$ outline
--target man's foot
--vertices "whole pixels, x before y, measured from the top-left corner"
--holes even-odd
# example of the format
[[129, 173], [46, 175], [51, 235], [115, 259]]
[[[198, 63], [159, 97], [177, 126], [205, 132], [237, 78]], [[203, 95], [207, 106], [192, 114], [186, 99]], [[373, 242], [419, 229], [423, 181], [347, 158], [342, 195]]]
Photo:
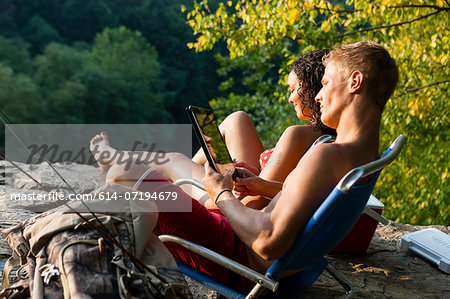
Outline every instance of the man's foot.
[[114, 159], [111, 158], [115, 156], [116, 150], [109, 145], [109, 140], [107, 134], [104, 132], [100, 132], [102, 133], [96, 135], [91, 139], [90, 144], [90, 150], [93, 156], [96, 160], [100, 168], [104, 171], [108, 171], [110, 167], [114, 164]]

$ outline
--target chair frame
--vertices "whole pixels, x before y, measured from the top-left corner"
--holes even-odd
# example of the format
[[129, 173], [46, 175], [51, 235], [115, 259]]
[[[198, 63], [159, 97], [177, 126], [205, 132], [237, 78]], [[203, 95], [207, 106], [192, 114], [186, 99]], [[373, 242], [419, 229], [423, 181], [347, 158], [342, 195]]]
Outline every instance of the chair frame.
[[[278, 281], [268, 277], [268, 273], [263, 275], [230, 259], [202, 246], [176, 236], [168, 235], [160, 235], [159, 238], [162, 242], [174, 242], [246, 278], [256, 283], [254, 287], [245, 298], [256, 298], [262, 294], [267, 290], [276, 291], [279, 285]], [[354, 186], [357, 181], [376, 172], [381, 170], [395, 159], [398, 155], [406, 142], [406, 137], [401, 134], [394, 141], [383, 156], [377, 160], [351, 170], [339, 181], [335, 188], [345, 194]], [[352, 284], [334, 267], [328, 264], [325, 269], [329, 274], [339, 282], [347, 294], [346, 298], [351, 298], [354, 292]], [[185, 184], [192, 184], [197, 187], [204, 190], [202, 183], [197, 180], [191, 179], [182, 179], [173, 183], [179, 186]], [[240, 296], [231, 296], [227, 298], [244, 298]], [[209, 287], [217, 291], [217, 288]]]

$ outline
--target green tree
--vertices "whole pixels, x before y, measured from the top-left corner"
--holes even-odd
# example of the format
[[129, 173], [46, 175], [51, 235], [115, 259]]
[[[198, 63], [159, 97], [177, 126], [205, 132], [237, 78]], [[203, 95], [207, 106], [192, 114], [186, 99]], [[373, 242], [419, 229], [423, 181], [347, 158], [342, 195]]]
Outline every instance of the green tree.
[[37, 85], [39, 93], [42, 99], [41, 103], [46, 109], [46, 122], [53, 123], [126, 123], [171, 122], [171, 117], [165, 106], [164, 92], [158, 90], [159, 82], [159, 65], [156, 51], [142, 36], [139, 32], [130, 30], [124, 27], [111, 29], [107, 28], [102, 33], [98, 34], [92, 47], [79, 43], [73, 46], [69, 46], [56, 43], [50, 43], [41, 54], [35, 57], [33, 63], [34, 74], [32, 78]]
[[170, 122], [171, 118], [165, 107], [164, 94], [158, 90], [160, 65], [157, 60], [157, 52], [138, 31], [132, 31], [122, 26], [114, 29], [106, 29], [96, 37], [93, 47], [84, 66], [84, 73], [79, 76], [89, 90], [86, 109], [86, 120], [90, 122], [107, 121], [114, 123], [118, 121], [127, 123]]
[[[252, 1], [228, 1], [212, 9], [206, 0], [194, 4], [194, 9], [187, 13], [187, 19], [197, 37], [196, 41], [187, 45], [197, 51], [211, 50], [219, 41], [225, 41], [229, 53], [220, 58], [222, 65], [221, 72], [226, 78], [221, 87], [230, 91], [229, 97], [212, 100], [211, 106], [231, 110], [247, 108], [257, 112], [258, 128], [265, 128], [264, 135], [272, 142], [291, 120], [285, 122], [285, 95], [283, 90], [287, 74], [287, 66], [300, 54], [315, 48], [329, 48], [339, 44], [363, 40], [374, 40], [386, 47], [396, 59], [400, 70], [400, 81], [395, 94], [388, 104], [383, 118], [381, 138], [383, 148], [401, 132], [408, 136], [408, 145], [395, 164], [386, 169], [377, 186], [375, 193], [386, 205], [386, 215], [396, 221], [418, 224], [449, 224], [449, 211], [448, 160], [450, 150], [448, 95], [449, 70], [448, 65], [450, 48], [448, 26], [450, 6], [447, 0], [439, 0], [431, 4], [423, 0], [415, 1], [400, 0], [371, 2], [350, 0], [342, 1], [307, 0], [302, 3], [290, 0]], [[229, 77], [232, 72], [239, 72], [246, 77], [241, 84], [247, 88], [241, 95], [231, 92], [236, 83]], [[280, 79], [276, 84], [273, 75], [274, 68], [280, 75]], [[265, 111], [261, 105], [271, 103], [270, 108]], [[283, 119], [278, 121], [273, 125], [273, 119]], [[264, 119], [263, 113], [270, 116]]]
[[29, 123], [43, 121], [45, 117], [42, 113], [41, 98], [38, 91], [38, 87], [29, 76], [21, 74], [15, 74], [13, 70], [9, 67], [4, 65], [0, 62], [0, 80], [2, 88], [0, 88], [0, 106], [9, 111], [10, 118], [14, 120], [15, 123]]
[[33, 62], [34, 71], [33, 78], [34, 82], [39, 86], [39, 92], [42, 98], [41, 105], [46, 107], [45, 123], [83, 123], [85, 119], [83, 115], [87, 91], [85, 87], [78, 78], [79, 73], [83, 71], [83, 64], [87, 55], [87, 51], [56, 43], [50, 43], [41, 55], [36, 56]]
[[45, 46], [51, 42], [61, 42], [62, 38], [56, 30], [41, 17], [38, 15], [33, 15], [28, 21], [26, 25], [22, 28], [21, 33], [24, 39], [28, 41], [31, 45], [32, 51], [34, 53], [38, 53], [44, 50]]
[[10, 39], [0, 36], [0, 61], [12, 68], [16, 72], [21, 72], [26, 73], [30, 71], [31, 64], [31, 60], [30, 56], [28, 52], [28, 44], [22, 40], [17, 38]]
[[184, 108], [191, 104], [199, 106], [207, 106], [209, 100], [219, 94], [218, 88], [219, 82], [216, 72], [218, 64], [214, 57], [215, 52], [219, 51], [222, 47], [209, 53], [200, 53], [196, 54], [188, 50], [186, 44], [193, 39], [193, 32], [187, 25], [180, 8], [181, 3], [193, 8], [193, 1], [187, 0], [143, 1], [134, 1], [124, 6], [121, 1], [111, 1], [108, 6], [120, 16], [120, 23], [131, 29], [140, 31], [149, 43], [153, 45], [158, 53], [158, 60], [160, 64], [160, 89], [165, 91], [165, 101], [168, 102], [167, 107], [174, 117], [177, 123], [185, 123], [189, 122]]
[[34, 79], [42, 88], [43, 95], [46, 96], [52, 91], [58, 88], [68, 80], [71, 80], [78, 73], [82, 71], [83, 67], [83, 61], [86, 59], [87, 51], [80, 50], [76, 48], [57, 43], [50, 43], [45, 49], [42, 54], [38, 55], [34, 58], [33, 65], [35, 70], [34, 73]]
[[[180, 10], [180, 3], [192, 8], [194, 3], [190, 0], [168, 0], [162, 1], [140, 0], [133, 1], [113, 0], [64, 0], [31, 1], [21, 0], [2, 0], [0, 19], [0, 35], [22, 39], [30, 45], [29, 52], [32, 57], [41, 54], [51, 42], [73, 45], [78, 42], [83, 42], [90, 45], [94, 42], [96, 35], [106, 28], [116, 28], [122, 25], [131, 30], [138, 30], [157, 51], [160, 71], [158, 77], [157, 92], [162, 94], [166, 109], [175, 117], [167, 118], [180, 123], [188, 122], [184, 108], [190, 104], [202, 106], [208, 105], [208, 101], [219, 94], [218, 86], [219, 82], [218, 77], [215, 71], [218, 66], [213, 53], [202, 53], [198, 55], [187, 49], [186, 43], [194, 37]], [[98, 79], [101, 72], [97, 70], [92, 75]], [[223, 47], [219, 47], [215, 52], [219, 51]], [[214, 4], [220, 1], [214, 0]]]
[[[45, 117], [44, 115], [45, 109], [41, 102], [41, 99], [38, 86], [33, 81], [30, 77], [20, 73], [16, 74], [11, 67], [4, 64], [0, 61], [0, 106], [3, 111], [8, 111], [8, 117], [16, 123], [37, 123], [45, 121]], [[5, 126], [2, 121], [1, 125], [0, 138], [0, 148], [4, 147], [5, 134]], [[9, 122], [2, 114], [1, 119], [8, 124]]]

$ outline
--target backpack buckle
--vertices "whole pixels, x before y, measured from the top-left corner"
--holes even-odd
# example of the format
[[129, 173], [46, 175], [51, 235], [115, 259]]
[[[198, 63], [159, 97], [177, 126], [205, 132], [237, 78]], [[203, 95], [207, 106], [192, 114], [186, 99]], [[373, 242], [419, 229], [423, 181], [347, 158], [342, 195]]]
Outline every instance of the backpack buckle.
[[41, 277], [43, 277], [43, 282], [48, 285], [53, 276], [59, 276], [60, 274], [59, 270], [52, 264], [46, 264], [39, 268], [39, 270], [41, 273]]

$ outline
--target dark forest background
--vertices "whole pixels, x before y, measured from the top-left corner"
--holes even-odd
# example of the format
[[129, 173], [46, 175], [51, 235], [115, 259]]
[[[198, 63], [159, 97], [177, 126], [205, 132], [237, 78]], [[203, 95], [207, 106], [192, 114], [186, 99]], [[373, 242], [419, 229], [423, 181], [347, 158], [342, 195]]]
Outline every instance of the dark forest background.
[[50, 0], [46, 1], [14, 0], [0, 0], [0, 107], [16, 123], [189, 123], [184, 108], [188, 105], [208, 106], [208, 101], [219, 95], [218, 63], [214, 56], [222, 47], [203, 53], [195, 53], [187, 48], [187, 43], [194, 40], [193, 31], [186, 23], [186, 17], [181, 11], [181, 4], [190, 9], [193, 4], [193, 0], [107, 0]]

